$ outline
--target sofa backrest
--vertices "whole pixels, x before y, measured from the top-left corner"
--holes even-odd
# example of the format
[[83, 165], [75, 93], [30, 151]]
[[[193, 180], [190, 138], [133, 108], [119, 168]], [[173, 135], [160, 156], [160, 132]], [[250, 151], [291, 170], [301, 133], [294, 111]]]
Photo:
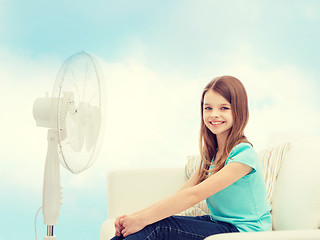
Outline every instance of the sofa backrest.
[[124, 214], [129, 214], [142, 209], [158, 201], [175, 193], [186, 181], [185, 172], [183, 168], [147, 168], [145, 169], [121, 169], [109, 172], [107, 175], [107, 190], [108, 200], [107, 204], [108, 214], [107, 212], [108, 218], [115, 218]]
[[319, 228], [320, 224], [320, 158], [319, 154], [320, 144], [320, 137], [283, 133], [284, 132], [278, 132], [271, 136], [268, 143], [268, 147], [277, 145], [288, 141], [292, 144], [287, 154], [282, 166], [275, 184], [273, 195], [273, 206], [272, 213], [274, 230], [312, 229]]

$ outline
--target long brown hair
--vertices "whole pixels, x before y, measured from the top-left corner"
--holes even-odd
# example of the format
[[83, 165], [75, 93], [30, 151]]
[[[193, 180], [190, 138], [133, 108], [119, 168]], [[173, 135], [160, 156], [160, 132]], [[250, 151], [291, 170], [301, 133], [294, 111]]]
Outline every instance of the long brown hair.
[[[208, 177], [210, 173], [215, 173], [224, 167], [225, 162], [233, 147], [242, 142], [246, 142], [249, 143], [244, 134], [244, 129], [247, 124], [249, 116], [247, 94], [243, 85], [237, 78], [230, 76], [220, 76], [210, 81], [204, 89], [201, 98], [201, 117], [200, 140], [200, 144], [201, 162], [199, 172], [199, 177], [198, 182], [200, 183]], [[218, 93], [222, 96], [231, 104], [231, 108], [233, 119], [233, 124], [227, 137], [225, 147], [220, 158], [214, 160], [214, 168], [210, 169], [212, 162], [217, 150], [218, 145], [216, 137], [206, 126], [203, 119], [203, 111], [204, 97], [207, 91], [210, 90]]]

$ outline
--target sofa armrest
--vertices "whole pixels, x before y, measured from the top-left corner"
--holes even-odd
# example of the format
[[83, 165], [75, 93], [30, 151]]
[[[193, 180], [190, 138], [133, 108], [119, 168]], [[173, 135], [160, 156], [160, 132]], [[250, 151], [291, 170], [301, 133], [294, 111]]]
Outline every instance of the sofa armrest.
[[211, 236], [206, 238], [205, 240], [319, 240], [320, 238], [320, 230], [291, 230], [289, 231], [280, 231], [260, 232], [232, 233], [220, 234]]
[[123, 169], [110, 172], [107, 175], [108, 217], [114, 219], [119, 215], [131, 213], [146, 207], [174, 193], [185, 183], [186, 179], [185, 171], [183, 167], [178, 168], [160, 168], [138, 169]]
[[186, 176], [184, 168], [169, 168], [135, 169], [124, 169], [112, 171], [107, 173], [108, 219], [102, 223], [99, 236], [99, 240], [104, 240], [112, 238], [115, 232], [114, 225], [114, 219], [118, 216], [136, 211], [148, 206], [157, 201], [173, 194], [186, 182]]
[[116, 219], [107, 219], [102, 223], [99, 236], [99, 240], [108, 240], [115, 236], [115, 232], [114, 221]]

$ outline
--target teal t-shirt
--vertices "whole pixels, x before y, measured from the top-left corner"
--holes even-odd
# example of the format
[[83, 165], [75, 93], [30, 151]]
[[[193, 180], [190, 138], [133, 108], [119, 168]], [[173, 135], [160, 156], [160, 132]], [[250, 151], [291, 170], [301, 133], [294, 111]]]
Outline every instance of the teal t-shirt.
[[237, 227], [240, 232], [263, 231], [267, 231], [271, 229], [272, 223], [270, 212], [271, 208], [267, 200], [266, 189], [262, 171], [259, 163], [257, 154], [249, 143], [240, 143], [232, 149], [225, 163], [225, 165], [232, 162], [240, 162], [253, 168], [252, 172], [241, 178], [229, 186], [206, 199], [207, 204], [210, 212], [211, 219], [214, 221], [221, 221], [230, 223]]

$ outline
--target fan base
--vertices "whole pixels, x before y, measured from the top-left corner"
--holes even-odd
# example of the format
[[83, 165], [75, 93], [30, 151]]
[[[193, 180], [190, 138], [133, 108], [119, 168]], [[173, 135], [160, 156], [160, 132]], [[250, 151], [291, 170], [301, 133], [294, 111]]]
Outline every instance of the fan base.
[[44, 240], [56, 240], [56, 236], [55, 235], [53, 236], [44, 236]]

